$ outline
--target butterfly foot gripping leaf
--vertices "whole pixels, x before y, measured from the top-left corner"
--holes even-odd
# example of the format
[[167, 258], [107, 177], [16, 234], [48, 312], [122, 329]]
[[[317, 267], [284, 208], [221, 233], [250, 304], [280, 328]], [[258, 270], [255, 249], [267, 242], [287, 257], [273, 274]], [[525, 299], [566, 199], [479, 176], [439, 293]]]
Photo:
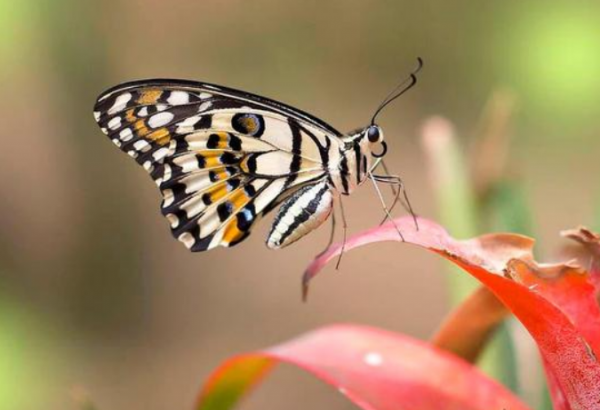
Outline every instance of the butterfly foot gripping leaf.
[[114, 143], [148, 171], [162, 193], [162, 212], [169, 222], [173, 235], [191, 251], [204, 251], [220, 246], [232, 246], [244, 240], [258, 219], [287, 199], [277, 216], [267, 243], [272, 249], [286, 246], [318, 227], [330, 215], [334, 199], [341, 194], [346, 195], [367, 179], [373, 177], [372, 150], [375, 145], [384, 144], [382, 131], [375, 123], [345, 136], [324, 122], [302, 111], [263, 97], [211, 84], [177, 80], [147, 80], [124, 84], [108, 90], [99, 97], [94, 108], [94, 116], [101, 129]]

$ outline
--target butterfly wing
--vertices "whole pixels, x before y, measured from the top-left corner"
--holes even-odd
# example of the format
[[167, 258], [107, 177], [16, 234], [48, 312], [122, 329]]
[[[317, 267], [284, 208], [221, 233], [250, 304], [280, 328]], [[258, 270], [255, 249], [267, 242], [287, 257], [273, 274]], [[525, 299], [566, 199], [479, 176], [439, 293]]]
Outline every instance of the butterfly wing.
[[302, 186], [320, 182], [328, 178], [328, 162], [332, 154], [339, 152], [341, 134], [330, 126], [306, 113], [270, 99], [216, 85], [175, 80], [149, 80], [125, 84], [109, 90], [100, 96], [94, 108], [94, 116], [102, 130], [120, 149], [128, 154], [146, 169], [159, 187], [163, 196], [162, 213], [169, 221], [173, 235], [192, 251], [203, 251], [219, 246], [232, 246], [247, 238], [255, 221]]

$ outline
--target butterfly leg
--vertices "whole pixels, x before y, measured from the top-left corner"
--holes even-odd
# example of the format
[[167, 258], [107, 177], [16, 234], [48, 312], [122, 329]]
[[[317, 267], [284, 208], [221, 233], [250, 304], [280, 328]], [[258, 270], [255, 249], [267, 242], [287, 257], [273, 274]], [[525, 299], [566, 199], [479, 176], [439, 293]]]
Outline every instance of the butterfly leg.
[[[397, 191], [395, 188], [395, 197], [391, 207], [389, 208], [390, 212], [399, 201], [405, 210], [410, 213], [413, 218], [414, 223], [417, 231], [419, 230], [417, 215], [415, 214], [406, 191], [405, 186], [402, 180], [398, 176], [390, 175], [372, 175], [373, 180], [375, 181], [389, 184], [392, 188], [397, 187]], [[387, 214], [383, 219], [382, 224], [387, 218]], [[399, 197], [402, 193], [403, 198]]]
[[378, 185], [377, 186], [377, 181], [373, 175], [373, 174], [369, 173], [369, 177], [378, 196], [387, 218], [394, 226], [403, 242], [405, 241], [404, 237], [391, 215], [389, 210], [386, 204], [380, 189]]
[[[390, 186], [392, 193], [394, 197], [394, 201], [390, 207], [390, 212], [393, 210], [399, 199], [400, 198], [399, 193], [399, 189], [396, 188], [396, 184], [392, 184], [388, 185]], [[384, 160], [382, 158], [381, 165], [382, 166], [384, 173], [385, 171], [386, 176], [391, 176], [391, 174]]]
[[340, 195], [339, 200], [343, 226], [343, 238], [341, 250], [336, 265], [336, 270], [339, 270], [339, 266], [340, 266], [343, 254], [344, 254], [347, 236], [347, 221], [345, 215], [342, 199]]
[[332, 209], [331, 216], [331, 229], [329, 239], [327, 244], [323, 250], [323, 251], [318, 254], [318, 256], [320, 256], [324, 254], [331, 246], [334, 240], [335, 235], [336, 223], [336, 218], [335, 209]]
[[[383, 158], [378, 158], [378, 159], [371, 169], [371, 174], [380, 164], [382, 167], [386, 175], [373, 175], [379, 182], [383, 182], [388, 183], [391, 189], [394, 199], [391, 206], [389, 208], [390, 214], [400, 199], [400, 194], [401, 189], [397, 189], [397, 186], [402, 184], [401, 180], [399, 184], [386, 180], [392, 176]], [[383, 217], [379, 225], [381, 225], [387, 221], [387, 215]], [[408, 210], [405, 204], [402, 203], [403, 207]]]
[[[381, 165], [386, 175], [374, 175], [375, 179], [379, 182], [387, 183], [390, 187], [394, 198], [394, 200], [389, 208], [390, 214], [398, 202], [400, 202], [405, 210], [415, 216], [410, 205], [403, 182], [399, 177], [391, 174], [387, 165], [383, 159], [380, 159], [370, 171], [374, 171], [377, 166]], [[399, 196], [403, 192], [405, 200], [403, 201]], [[380, 224], [383, 224], [388, 218], [384, 217]], [[415, 222], [418, 231], [418, 225], [415, 220]]]

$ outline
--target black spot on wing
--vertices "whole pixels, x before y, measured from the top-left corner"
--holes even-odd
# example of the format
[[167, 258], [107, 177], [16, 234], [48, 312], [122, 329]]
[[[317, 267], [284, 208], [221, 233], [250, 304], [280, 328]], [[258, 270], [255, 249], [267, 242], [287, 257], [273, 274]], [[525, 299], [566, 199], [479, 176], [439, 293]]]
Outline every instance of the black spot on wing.
[[255, 219], [256, 214], [255, 211], [255, 207], [253, 203], [249, 203], [236, 215], [237, 221], [237, 226], [240, 231], [245, 232], [249, 231]]
[[237, 151], [241, 151], [242, 147], [242, 142], [240, 138], [232, 134], [229, 134], [229, 146], [232, 150]]
[[220, 139], [220, 136], [217, 134], [212, 133], [209, 137], [206, 144], [206, 147], [210, 149], [214, 149], [218, 148]]
[[230, 152], [225, 152], [220, 156], [220, 160], [221, 164], [226, 165], [232, 165], [237, 163], [239, 159], [237, 156]]
[[217, 206], [217, 211], [219, 218], [220, 221], [223, 222], [229, 218], [232, 215], [233, 211], [233, 205], [230, 201], [225, 201]]

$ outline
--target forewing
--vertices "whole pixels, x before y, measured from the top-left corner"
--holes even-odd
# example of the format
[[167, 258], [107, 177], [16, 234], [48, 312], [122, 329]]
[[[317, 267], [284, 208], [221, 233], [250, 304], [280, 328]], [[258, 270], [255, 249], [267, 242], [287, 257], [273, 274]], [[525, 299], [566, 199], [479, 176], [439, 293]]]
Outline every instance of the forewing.
[[154, 80], [127, 84], [108, 91], [98, 98], [94, 111], [95, 118], [104, 133], [123, 151], [127, 153], [148, 171], [159, 187], [163, 196], [162, 211], [169, 221], [173, 235], [193, 251], [201, 251], [220, 246], [233, 246], [247, 237], [254, 222], [301, 186], [324, 180], [327, 176], [327, 162], [331, 148], [337, 149], [339, 133], [312, 116], [271, 100], [246, 93], [202, 83], [179, 82], [172, 80]]

